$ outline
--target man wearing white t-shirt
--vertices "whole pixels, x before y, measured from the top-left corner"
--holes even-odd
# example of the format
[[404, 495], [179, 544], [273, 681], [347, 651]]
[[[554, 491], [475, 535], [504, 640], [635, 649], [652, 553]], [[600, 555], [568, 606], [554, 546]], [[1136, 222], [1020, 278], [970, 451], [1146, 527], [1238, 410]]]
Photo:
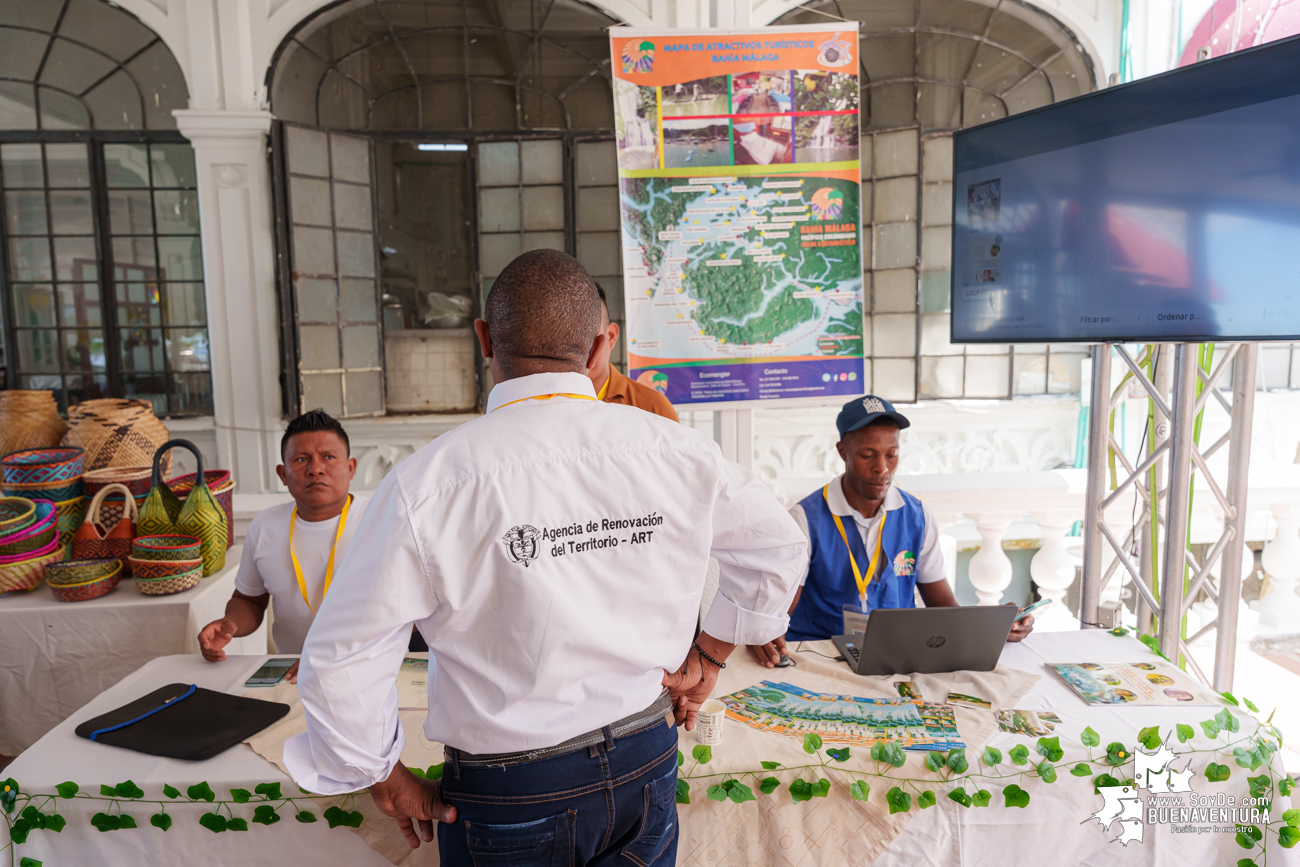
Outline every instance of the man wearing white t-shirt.
[[[202, 654], [210, 661], [225, 660], [224, 648], [232, 638], [250, 634], [261, 625], [270, 599], [275, 598], [273, 635], [278, 653], [300, 654], [312, 622], [360, 522], [369, 499], [348, 493], [357, 463], [351, 456], [348, 436], [339, 422], [318, 408], [291, 420], [281, 443], [283, 464], [275, 470], [295, 501], [268, 508], [254, 518], [247, 533], [233, 597], [227, 604], [225, 617], [209, 624], [198, 634]], [[296, 682], [297, 662], [287, 676]]]

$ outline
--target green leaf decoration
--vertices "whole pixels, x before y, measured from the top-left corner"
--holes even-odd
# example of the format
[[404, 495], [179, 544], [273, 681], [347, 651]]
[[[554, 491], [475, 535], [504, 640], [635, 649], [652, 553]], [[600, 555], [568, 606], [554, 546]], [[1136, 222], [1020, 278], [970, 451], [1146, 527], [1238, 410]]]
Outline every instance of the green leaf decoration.
[[1272, 782], [1269, 776], [1265, 775], [1261, 775], [1253, 777], [1249, 777], [1247, 781], [1249, 783], [1251, 797], [1260, 798], [1268, 795], [1272, 788]]
[[121, 797], [131, 799], [136, 799], [144, 797], [144, 792], [131, 779], [118, 784], [115, 788], [116, 794]]
[[1251, 712], [1255, 713], [1259, 713], [1259, 709], [1252, 701], [1247, 698], [1243, 697], [1242, 702]]
[[712, 785], [706, 788], [707, 797], [711, 800], [719, 801], [723, 801], [727, 800], [727, 793], [721, 785]]
[[852, 783], [849, 788], [849, 793], [853, 799], [867, 802], [869, 793], [869, 785], [864, 781], [859, 780]]
[[952, 800], [967, 808], [971, 806], [972, 800], [970, 795], [963, 789], [957, 788], [948, 793], [948, 797]]
[[956, 774], [963, 774], [970, 768], [966, 757], [965, 748], [949, 751], [946, 764], [949, 770]]
[[792, 797], [793, 803], [810, 800], [812, 796], [812, 788], [811, 784], [800, 778], [791, 782], [788, 789]]
[[1230, 769], [1227, 765], [1210, 762], [1205, 769], [1205, 777], [1207, 781], [1214, 782], [1219, 782], [1227, 780], [1230, 775]]
[[1071, 768], [1070, 773], [1074, 776], [1078, 777], [1091, 775], [1093, 772], [1091, 767], [1088, 763], [1080, 762]]
[[1059, 743], [1059, 737], [1048, 738], [1043, 737], [1038, 739], [1036, 746], [1038, 753], [1046, 758], [1050, 761], [1059, 761], [1063, 755], [1063, 751]]
[[1023, 789], [1015, 784], [1009, 784], [1003, 791], [1005, 803], [1006, 807], [1017, 807], [1022, 808], [1027, 807], [1030, 801], [1030, 795]]
[[884, 753], [888, 762], [895, 768], [902, 768], [906, 763], [907, 757], [904, 751], [900, 745], [891, 741], [885, 747]]
[[1100, 745], [1100, 739], [1098, 734], [1090, 726], [1085, 728], [1081, 734], [1081, 741], [1083, 745], [1090, 747], [1095, 747]]
[[281, 818], [274, 807], [265, 804], [256, 807], [254, 813], [253, 822], [258, 824], [271, 825], [279, 822]]
[[1042, 761], [1037, 766], [1038, 776], [1045, 782], [1050, 784], [1056, 781], [1057, 777], [1057, 773], [1055, 767], [1047, 761]]
[[988, 807], [991, 801], [991, 791], [980, 789], [971, 796], [972, 805], [976, 807]]
[[11, 814], [13, 810], [16, 798], [20, 790], [17, 782], [13, 778], [9, 778], [0, 783], [0, 805], [7, 814]]
[[872, 759], [878, 762], [886, 762], [885, 751], [885, 741], [877, 740], [879, 741], [874, 742], [871, 748], [870, 753]]
[[115, 787], [113, 787], [102, 784], [100, 786], [100, 795], [105, 797], [116, 798], [117, 794]]
[[899, 787], [895, 786], [888, 791], [886, 797], [891, 815], [897, 813], [910, 811], [912, 799], [910, 794]]
[[1141, 729], [1138, 736], [1138, 742], [1149, 750], [1157, 750], [1161, 743], [1161, 738], [1158, 726], [1150, 726]]
[[101, 832], [105, 832], [119, 829], [121, 825], [119, 816], [106, 814], [101, 812], [92, 816], [91, 824]]
[[248, 831], [248, 822], [243, 818], [236, 817], [228, 820], [227, 825], [227, 830], [234, 831]]
[[1109, 634], [1121, 637], [1126, 635], [1130, 632], [1126, 627], [1120, 626], [1113, 629], [1109, 630]]
[[187, 788], [187, 797], [193, 801], [203, 800], [212, 803], [215, 799], [215, 794], [206, 780], [196, 785], [192, 785]]
[[679, 748], [677, 752], [677, 765], [679, 769], [684, 763], [684, 755]]
[[423, 769], [417, 768], [408, 768], [408, 771], [414, 776], [420, 779], [427, 779], [427, 774]]
[[828, 756], [836, 761], [841, 762], [847, 761], [851, 756], [850, 748], [846, 747], [841, 749], [832, 749], [828, 748], [826, 752]]
[[59, 797], [67, 799], [75, 796], [79, 791], [79, 785], [71, 781], [59, 784], [55, 787]]
[[1293, 827], [1300, 826], [1300, 808], [1293, 808], [1285, 811], [1282, 816], [1282, 819], [1285, 824]]
[[358, 827], [361, 825], [362, 815], [358, 812], [351, 812], [345, 811], [337, 806], [331, 806], [325, 810], [323, 815], [331, 829], [339, 826]]
[[1235, 696], [1229, 692], [1224, 692], [1218, 693], [1224, 700], [1234, 707], [1239, 705], [1239, 703]]
[[822, 748], [823, 744], [822, 738], [817, 733], [806, 733], [803, 738], [803, 748], [806, 753], [813, 754]]
[[982, 759], [983, 763], [990, 768], [995, 767], [1002, 762], [1003, 756], [1001, 751], [990, 746], [986, 746], [983, 752]]
[[686, 780], [678, 779], [676, 786], [675, 802], [679, 804], [690, 804], [689, 785]]
[[171, 815], [164, 813], [151, 815], [150, 824], [166, 832], [172, 825], [173, 819]]
[[426, 778], [435, 781], [440, 780], [443, 774], [445, 763], [446, 762], [435, 765], [431, 765], [426, 771]]
[[1240, 725], [1239, 720], [1226, 708], [1215, 714], [1215, 720], [1221, 730], [1232, 732], [1239, 732]]
[[918, 808], [924, 809], [933, 806], [936, 802], [936, 797], [934, 792], [930, 790], [925, 790], [917, 799]]
[[281, 785], [278, 781], [273, 783], [262, 783], [255, 786], [254, 793], [261, 795], [268, 800], [278, 800], [282, 798]]
[[1237, 825], [1238, 830], [1236, 834], [1236, 841], [1241, 848], [1250, 849], [1254, 848], [1259, 838], [1256, 835], [1260, 830], [1254, 826], [1245, 826]]
[[233, 801], [240, 804], [246, 803], [251, 799], [252, 793], [245, 789], [240, 788], [236, 788], [230, 790]]
[[935, 752], [927, 752], [925, 756], [925, 762], [927, 769], [933, 772], [937, 772], [945, 767], [945, 762], [944, 757], [941, 753]]
[[730, 800], [735, 803], [742, 803], [757, 800], [751, 788], [738, 781], [729, 781], [735, 784], [727, 790], [727, 795]]
[[317, 817], [312, 813], [303, 809], [295, 814], [295, 819], [301, 823], [313, 823], [317, 821]]
[[1113, 767], [1119, 767], [1127, 763], [1131, 760], [1131, 751], [1122, 744], [1118, 742], [1114, 742], [1107, 746], [1107, 755], [1106, 762]]
[[22, 857], [19, 862], [19, 867], [42, 867], [43, 862], [29, 857]]
[[1236, 762], [1240, 767], [1252, 769], [1257, 766], [1258, 760], [1254, 750], [1249, 750], [1242, 747], [1236, 747], [1233, 752]]
[[225, 832], [227, 828], [227, 821], [224, 816], [216, 812], [202, 814], [199, 820], [200, 825], [215, 833]]
[[1300, 829], [1293, 825], [1284, 825], [1279, 829], [1278, 836], [1279, 845], [1285, 848], [1294, 848], [1300, 840]]
[[1218, 724], [1213, 720], [1208, 720], [1206, 721], [1201, 721], [1199, 724], [1207, 737], [1212, 738], [1218, 737], [1220, 730]]
[[44, 829], [57, 833], [61, 832], [66, 825], [66, 818], [56, 813], [44, 816]]
[[164, 784], [163, 790], [166, 797], [173, 799], [177, 798], [181, 794], [179, 790], [169, 784]]
[[1177, 737], [1180, 743], [1184, 743], [1194, 738], [1194, 729], [1188, 725], [1179, 723], [1176, 726]]
[[1024, 765], [1028, 762], [1029, 753], [1027, 748], [1022, 743], [1012, 748], [1008, 754], [1011, 760], [1017, 765]]
[[[29, 834], [32, 829], [32, 825], [28, 820], [20, 818], [14, 821], [10, 827], [10, 838], [13, 844], [20, 845], [26, 841]], [[101, 831], [109, 829], [101, 828]]]
[[811, 785], [811, 794], [815, 797], [819, 797], [824, 798], [828, 796], [831, 786], [830, 780], [823, 778], [819, 778], [817, 782]]
[[1120, 785], [1121, 781], [1109, 774], [1099, 774], [1094, 780], [1094, 792], [1096, 793], [1102, 788]]
[[769, 776], [760, 781], [760, 791], [764, 794], [770, 794], [778, 788], [780, 784], [779, 778]]
[[1295, 783], [1294, 777], [1285, 776], [1278, 780], [1278, 790], [1280, 795], [1285, 796], [1289, 796], [1293, 790]]
[[711, 760], [712, 756], [711, 746], [707, 745], [695, 745], [692, 750], [692, 756], [699, 764], [706, 764]]
[[768, 761], [761, 761], [761, 767], [766, 770], [772, 770], [781, 767], [780, 763]]

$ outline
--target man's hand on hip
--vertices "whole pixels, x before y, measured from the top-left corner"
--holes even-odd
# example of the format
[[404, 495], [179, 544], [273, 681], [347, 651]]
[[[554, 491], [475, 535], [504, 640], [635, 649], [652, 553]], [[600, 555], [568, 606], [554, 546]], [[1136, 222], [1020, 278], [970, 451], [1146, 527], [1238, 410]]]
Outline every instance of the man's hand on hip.
[[434, 841], [433, 822], [455, 823], [457, 816], [456, 807], [445, 804], [440, 798], [440, 784], [434, 781], [417, 778], [399, 761], [390, 775], [385, 781], [372, 785], [369, 790], [378, 808], [384, 813], [396, 819], [410, 847], [419, 848], [421, 837], [426, 844]]
[[676, 725], [684, 725], [688, 731], [693, 730], [700, 706], [709, 698], [717, 679], [720, 668], [701, 654], [700, 650], [719, 663], [724, 663], [736, 645], [720, 641], [701, 631], [684, 661], [675, 672], [666, 672], [662, 684], [669, 689]]

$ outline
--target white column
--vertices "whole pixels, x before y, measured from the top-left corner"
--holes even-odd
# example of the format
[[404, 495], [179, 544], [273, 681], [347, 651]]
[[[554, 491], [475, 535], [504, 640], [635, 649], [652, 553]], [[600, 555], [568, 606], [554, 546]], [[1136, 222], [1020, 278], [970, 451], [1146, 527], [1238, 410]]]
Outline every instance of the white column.
[[219, 465], [231, 471], [241, 494], [274, 491], [281, 409], [274, 236], [267, 137], [273, 115], [264, 111], [214, 111], [176, 110], [178, 129], [195, 147]]
[[981, 537], [981, 546], [968, 565], [969, 578], [976, 592], [980, 606], [1001, 604], [1002, 596], [1012, 579], [1012, 564], [1002, 549], [1002, 539], [1011, 523], [1020, 516], [1017, 512], [1002, 511], [976, 513], [971, 516]]
[[1290, 632], [1300, 631], [1300, 599], [1295, 592], [1300, 575], [1300, 511], [1293, 503], [1274, 503], [1271, 508], [1278, 528], [1273, 540], [1266, 544], [1262, 553], [1262, 564], [1269, 581], [1269, 591], [1251, 606], [1261, 614], [1261, 626], [1267, 629], [1283, 629]]
[[753, 411], [749, 409], [725, 409], [714, 411], [713, 417], [714, 431], [714, 439], [719, 445], [724, 457], [736, 462], [749, 469], [753, 468], [754, 456]]
[[1073, 583], [1076, 573], [1076, 560], [1068, 553], [1065, 543], [1065, 535], [1073, 524], [1078, 511], [1050, 510], [1032, 512], [1044, 539], [1042, 545], [1031, 561], [1030, 572], [1042, 598], [1052, 600], [1050, 604], [1037, 611], [1034, 616], [1041, 626], [1050, 627], [1052, 631], [1078, 627], [1078, 620], [1070, 612], [1064, 601], [1069, 587]]

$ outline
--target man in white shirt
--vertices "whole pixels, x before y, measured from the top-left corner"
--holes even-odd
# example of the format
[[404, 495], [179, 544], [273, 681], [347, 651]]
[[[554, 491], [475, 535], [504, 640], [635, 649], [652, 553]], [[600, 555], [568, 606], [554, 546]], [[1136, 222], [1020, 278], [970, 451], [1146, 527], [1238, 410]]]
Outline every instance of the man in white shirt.
[[[366, 509], [367, 497], [348, 494], [357, 463], [351, 456], [348, 435], [339, 422], [318, 408], [291, 420], [281, 441], [282, 463], [275, 470], [295, 501], [266, 509], [254, 518], [247, 533], [233, 596], [227, 604], [226, 616], [205, 626], [198, 638], [203, 655], [212, 662], [225, 660], [224, 648], [232, 638], [252, 634], [261, 624], [270, 599], [275, 598], [273, 635], [278, 653], [299, 654], [320, 604], [350, 545]], [[291, 682], [296, 680], [299, 662], [286, 675]]]
[[[376, 491], [358, 536], [304, 646], [300, 686], [308, 730], [285, 744], [284, 763], [300, 786], [325, 795], [369, 788], [379, 808], [397, 819], [412, 847], [432, 840], [435, 819], [442, 864], [467, 864], [528, 850], [536, 863], [609, 863], [621, 853], [643, 867], [676, 863], [676, 733], [664, 718], [668, 710], [689, 729], [734, 645], [767, 642], [786, 631], [788, 607], [808, 551], [796, 524], [753, 473], [722, 458], [716, 445], [697, 431], [632, 407], [600, 403], [584, 370], [603, 344], [597, 289], [579, 262], [557, 251], [537, 250], [518, 257], [495, 280], [476, 330], [495, 383], [485, 416], [442, 435], [396, 467]], [[423, 734], [447, 746], [441, 782], [418, 779], [398, 761], [404, 744], [394, 683], [413, 622], [430, 645], [429, 710]], [[693, 640], [710, 555], [720, 562], [719, 593]]]
[[[786, 636], [749, 649], [756, 660], [770, 669], [780, 663], [788, 641], [825, 640], [843, 632], [843, 610], [848, 604], [865, 613], [878, 608], [914, 608], [916, 592], [927, 607], [958, 607], [952, 587], [945, 579], [943, 559], [938, 544], [938, 528], [931, 512], [915, 497], [893, 484], [900, 453], [900, 431], [911, 423], [887, 401], [872, 395], [847, 401], [837, 418], [838, 451], [846, 466], [845, 473], [789, 509], [810, 544], [810, 555], [791, 609], [791, 624]], [[1015, 623], [1007, 640], [1020, 641], [1033, 630], [1032, 614]]]

